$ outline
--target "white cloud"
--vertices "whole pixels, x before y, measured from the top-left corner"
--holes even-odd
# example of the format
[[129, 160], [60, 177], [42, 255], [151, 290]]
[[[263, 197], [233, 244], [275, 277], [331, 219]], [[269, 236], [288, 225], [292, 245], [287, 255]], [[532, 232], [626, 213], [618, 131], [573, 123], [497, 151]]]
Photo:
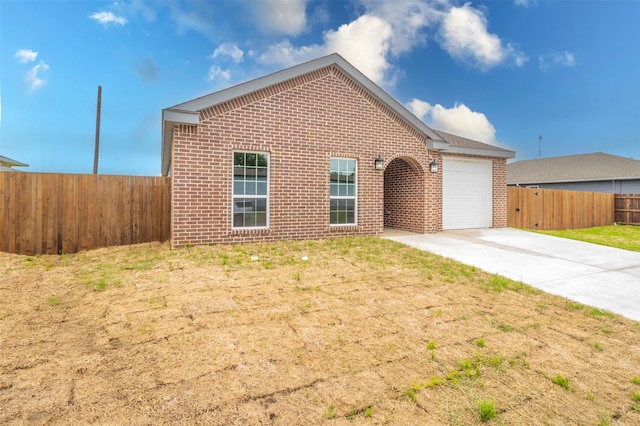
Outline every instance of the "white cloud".
[[103, 25], [115, 24], [123, 26], [127, 23], [127, 19], [121, 16], [117, 16], [111, 12], [96, 12], [89, 16], [90, 18], [95, 20]]
[[227, 57], [231, 58], [234, 63], [238, 63], [243, 60], [244, 52], [234, 43], [223, 43], [215, 49], [213, 53], [208, 57], [211, 59], [215, 59], [223, 57]]
[[369, 78], [378, 83], [385, 83], [386, 72], [391, 68], [386, 58], [389, 50], [389, 40], [391, 36], [391, 27], [387, 22], [377, 17], [369, 15], [362, 15], [357, 20], [341, 26], [336, 30], [327, 31], [324, 35], [324, 44], [298, 47], [293, 46], [289, 39], [271, 46], [258, 60], [262, 63], [289, 66], [332, 53], [338, 53]]
[[514, 0], [514, 3], [519, 6], [527, 7], [529, 3], [529, 0]]
[[552, 66], [556, 65], [568, 67], [576, 66], [575, 56], [570, 52], [566, 51], [561, 53], [555, 53], [538, 56], [539, 64], [539, 68], [544, 71]]
[[368, 9], [368, 14], [376, 16], [388, 22], [392, 29], [392, 33], [390, 39], [390, 52], [396, 56], [409, 51], [415, 47], [426, 43], [427, 35], [424, 30], [436, 24], [442, 19], [443, 13], [442, 8], [448, 5], [446, 1], [438, 2], [429, 2], [421, 0], [399, 0], [382, 2], [378, 0], [361, 0], [361, 3]]
[[44, 61], [40, 61], [40, 63], [36, 65], [28, 71], [25, 77], [25, 81], [27, 85], [28, 89], [28, 93], [32, 93], [46, 84], [46, 82], [42, 76], [42, 74], [48, 71], [49, 67]]
[[224, 70], [218, 66], [215, 65], [210, 68], [208, 73], [206, 77], [206, 81], [209, 82], [220, 79], [227, 81], [231, 79], [231, 73], [229, 69]]
[[264, 32], [295, 36], [303, 32], [307, 24], [306, 11], [306, 0], [264, 0], [255, 2], [258, 24]]
[[19, 49], [14, 56], [14, 58], [18, 60], [19, 63], [26, 63], [34, 61], [37, 58], [38, 52], [35, 52], [29, 49]]
[[447, 108], [439, 104], [433, 105], [427, 102], [415, 98], [406, 105], [416, 116], [435, 129], [454, 134], [471, 139], [487, 143], [496, 143], [495, 135], [496, 131], [494, 127], [483, 113], [473, 111], [463, 104], [456, 103], [453, 108]]
[[487, 29], [487, 19], [481, 11], [472, 7], [468, 3], [463, 6], [451, 8], [444, 18], [440, 30], [440, 43], [452, 57], [485, 71], [501, 64], [512, 58], [515, 65], [522, 66], [527, 60], [526, 55], [510, 44], [504, 45], [497, 35], [489, 33]]
[[483, 13], [467, 4], [461, 7], [451, 7], [450, 0], [427, 1], [423, 0], [401, 0], [390, 2], [381, 2], [377, 0], [359, 0], [359, 4], [365, 9], [365, 13], [348, 23], [324, 33], [322, 43], [309, 45], [296, 46], [288, 38], [270, 46], [257, 60], [264, 64], [275, 64], [286, 67], [335, 52], [340, 54], [373, 81], [387, 87], [392, 86], [399, 71], [392, 63], [396, 58], [426, 44], [430, 36], [438, 32], [438, 41], [452, 57], [485, 71], [508, 62], [521, 68], [529, 58], [512, 44], [504, 44], [497, 35], [489, 33], [487, 29], [487, 20]]
[[278, 65], [288, 67], [295, 65], [299, 63], [314, 59], [327, 54], [326, 47], [322, 45], [316, 45], [296, 47], [287, 39], [283, 41], [272, 45], [261, 55], [257, 59], [260, 63], [267, 64]]
[[324, 35], [327, 53], [338, 53], [374, 82], [383, 83], [390, 65], [387, 59], [387, 55], [390, 48], [390, 41], [392, 34], [392, 29], [389, 23], [380, 18], [369, 15], [363, 15], [356, 20], [340, 27], [336, 31], [329, 31]]

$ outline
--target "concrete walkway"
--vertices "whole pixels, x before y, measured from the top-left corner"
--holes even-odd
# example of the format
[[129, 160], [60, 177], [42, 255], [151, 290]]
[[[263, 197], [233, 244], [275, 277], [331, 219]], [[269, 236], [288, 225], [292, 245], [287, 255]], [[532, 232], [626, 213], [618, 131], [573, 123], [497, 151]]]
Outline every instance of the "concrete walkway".
[[466, 264], [528, 284], [547, 292], [566, 297], [577, 302], [611, 311], [640, 322], [640, 253], [507, 228], [447, 231], [436, 234], [401, 234], [393, 232], [385, 233], [384, 237], [427, 251], [451, 258]]

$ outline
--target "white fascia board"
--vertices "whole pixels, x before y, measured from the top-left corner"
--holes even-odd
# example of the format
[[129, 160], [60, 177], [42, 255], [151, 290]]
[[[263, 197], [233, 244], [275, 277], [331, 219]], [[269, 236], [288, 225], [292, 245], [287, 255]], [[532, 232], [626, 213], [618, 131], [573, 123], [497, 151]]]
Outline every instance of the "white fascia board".
[[163, 110], [163, 122], [171, 122], [180, 124], [197, 125], [199, 124], [200, 117], [199, 112], [195, 111], [182, 110], [170, 108]]
[[427, 148], [430, 150], [448, 150], [450, 147], [449, 143], [443, 140], [436, 140], [428, 139], [427, 142]]
[[453, 154], [472, 155], [488, 157], [501, 158], [507, 158], [505, 159], [515, 158], [516, 153], [514, 151], [499, 149], [494, 150], [490, 149], [471, 148], [457, 147], [453, 146], [449, 146], [448, 148], [442, 150], [442, 154]]

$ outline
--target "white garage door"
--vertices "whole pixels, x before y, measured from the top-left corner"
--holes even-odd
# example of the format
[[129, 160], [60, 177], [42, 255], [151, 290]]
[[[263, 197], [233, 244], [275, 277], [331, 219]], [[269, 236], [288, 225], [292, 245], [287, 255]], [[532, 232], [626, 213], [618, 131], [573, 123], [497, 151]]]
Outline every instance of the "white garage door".
[[486, 228], [492, 226], [492, 160], [472, 160], [443, 157], [443, 230], [478, 228]]

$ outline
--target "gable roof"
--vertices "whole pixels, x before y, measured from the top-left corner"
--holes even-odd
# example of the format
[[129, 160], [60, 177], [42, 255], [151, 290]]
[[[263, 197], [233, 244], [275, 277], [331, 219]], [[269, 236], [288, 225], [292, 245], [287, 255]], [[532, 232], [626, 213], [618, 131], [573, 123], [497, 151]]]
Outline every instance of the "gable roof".
[[[461, 146], [452, 145], [418, 118], [399, 102], [382, 89], [339, 55], [335, 53], [304, 63], [204, 96], [167, 108], [162, 110], [162, 175], [168, 175], [171, 165], [171, 148], [173, 129], [178, 124], [197, 125], [200, 121], [200, 111], [283, 82], [330, 66], [334, 66], [340, 69], [370, 94], [420, 133], [425, 136], [428, 149], [441, 150], [454, 153], [465, 153]], [[483, 147], [473, 148], [476, 155], [495, 156], [513, 159], [514, 152], [494, 147], [488, 150]]]
[[15, 170], [11, 168], [15, 166], [20, 167], [26, 167], [29, 165], [4, 156], [0, 155], [0, 170]]
[[518, 161], [507, 165], [507, 184], [527, 184], [594, 181], [607, 180], [621, 180], [640, 179], [640, 161], [601, 152], [596, 153]]

